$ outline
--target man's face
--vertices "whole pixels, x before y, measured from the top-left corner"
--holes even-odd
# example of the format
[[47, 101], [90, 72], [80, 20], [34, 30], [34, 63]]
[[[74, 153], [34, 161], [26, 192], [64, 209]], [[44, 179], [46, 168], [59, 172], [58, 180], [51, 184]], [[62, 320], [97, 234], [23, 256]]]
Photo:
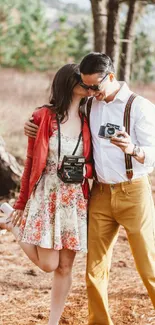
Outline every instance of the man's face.
[[85, 75], [81, 73], [81, 81], [80, 85], [84, 88], [88, 90], [88, 95], [96, 97], [97, 100], [100, 101], [104, 100], [106, 98], [106, 94], [109, 87], [110, 79], [110, 74], [104, 74], [98, 73], [90, 75]]

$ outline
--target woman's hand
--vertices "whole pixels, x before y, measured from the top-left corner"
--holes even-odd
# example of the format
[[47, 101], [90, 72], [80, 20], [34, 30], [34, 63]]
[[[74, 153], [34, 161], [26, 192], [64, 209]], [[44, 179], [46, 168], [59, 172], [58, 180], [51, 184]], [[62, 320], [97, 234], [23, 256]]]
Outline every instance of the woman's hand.
[[24, 134], [27, 136], [34, 138], [36, 138], [37, 132], [38, 130], [38, 126], [37, 125], [33, 123], [33, 117], [32, 117], [25, 123], [24, 128]]
[[13, 225], [14, 226], [18, 226], [19, 227], [21, 223], [22, 218], [24, 210], [14, 210], [11, 214], [11, 222]]

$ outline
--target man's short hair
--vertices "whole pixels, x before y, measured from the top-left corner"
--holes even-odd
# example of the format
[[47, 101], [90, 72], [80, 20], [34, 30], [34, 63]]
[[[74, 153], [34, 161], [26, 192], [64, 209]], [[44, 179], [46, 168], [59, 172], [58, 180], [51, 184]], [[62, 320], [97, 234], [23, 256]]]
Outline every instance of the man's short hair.
[[83, 58], [80, 64], [80, 72], [85, 75], [87, 74], [89, 75], [97, 73], [104, 73], [106, 74], [111, 72], [114, 73], [115, 71], [112, 61], [110, 57], [103, 53], [97, 52], [94, 52], [90, 53]]

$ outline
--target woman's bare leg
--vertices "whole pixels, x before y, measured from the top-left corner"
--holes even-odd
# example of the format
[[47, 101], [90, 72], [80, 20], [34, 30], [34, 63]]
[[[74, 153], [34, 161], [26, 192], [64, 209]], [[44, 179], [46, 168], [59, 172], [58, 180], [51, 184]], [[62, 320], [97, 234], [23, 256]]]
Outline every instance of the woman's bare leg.
[[60, 318], [64, 308], [66, 298], [70, 289], [72, 281], [72, 268], [74, 260], [76, 253], [70, 250], [64, 249], [60, 251], [59, 260], [59, 264], [58, 268], [54, 271], [53, 284], [52, 283], [51, 298], [51, 302], [50, 315], [48, 325], [58, 325]]
[[[58, 325], [59, 320], [64, 309], [65, 301], [72, 283], [72, 268], [74, 260], [76, 253], [70, 250], [65, 249], [58, 251], [51, 249], [46, 249], [30, 244], [19, 242], [20, 246], [31, 261], [44, 271], [49, 272], [54, 271], [53, 283], [51, 293], [51, 304], [49, 321], [48, 325]], [[18, 239], [19, 227], [13, 227], [10, 225], [4, 226], [0, 223], [2, 229], [7, 229], [13, 233], [16, 239]]]
[[[46, 272], [51, 272], [57, 269], [59, 264], [59, 251], [53, 250], [55, 249], [50, 249], [42, 248], [33, 244], [29, 244], [19, 241], [18, 243], [22, 249], [31, 261], [36, 265], [42, 270]], [[15, 237], [18, 242], [18, 239], [19, 229], [17, 226], [13, 227], [13, 226], [11, 223], [11, 222], [7, 224], [1, 222], [2, 220], [1, 218], [0, 222], [0, 226], [2, 229], [6, 229], [10, 231]]]

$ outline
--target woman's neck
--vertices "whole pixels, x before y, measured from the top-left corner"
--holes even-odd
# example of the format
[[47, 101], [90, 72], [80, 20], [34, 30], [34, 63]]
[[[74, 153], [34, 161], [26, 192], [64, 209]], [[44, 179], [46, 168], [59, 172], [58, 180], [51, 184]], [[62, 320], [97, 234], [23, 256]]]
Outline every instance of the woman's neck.
[[81, 98], [79, 97], [74, 97], [70, 105], [68, 112], [68, 116], [72, 118], [79, 116], [79, 109]]

